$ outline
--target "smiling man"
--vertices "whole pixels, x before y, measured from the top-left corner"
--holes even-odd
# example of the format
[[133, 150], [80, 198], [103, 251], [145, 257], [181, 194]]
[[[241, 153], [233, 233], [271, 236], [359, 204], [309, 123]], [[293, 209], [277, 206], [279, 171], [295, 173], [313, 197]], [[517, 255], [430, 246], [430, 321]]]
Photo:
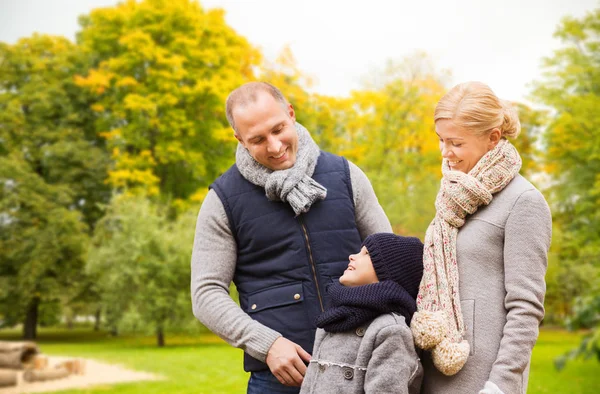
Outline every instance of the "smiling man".
[[251, 97], [239, 97], [244, 93], [240, 92], [235, 95], [230, 95], [228, 112], [230, 121], [234, 126], [235, 136], [244, 148], [246, 148], [255, 161], [267, 168], [274, 171], [288, 169], [295, 164], [298, 147], [298, 136], [295, 123], [295, 114], [292, 105], [284, 102], [263, 91], [258, 91]]
[[[378, 232], [391, 232], [391, 226], [365, 174], [355, 165], [343, 158], [320, 150], [306, 129], [296, 121], [295, 110], [278, 89], [267, 83], [253, 81], [233, 91], [227, 99], [226, 110], [227, 118], [239, 143], [236, 154], [236, 163], [212, 184], [198, 215], [192, 259], [191, 290], [194, 314], [202, 323], [229, 343], [244, 350], [244, 370], [251, 372], [247, 393], [297, 393], [302, 382], [314, 340], [316, 317], [330, 304], [325, 286], [339, 279], [347, 265], [347, 258], [368, 235]], [[229, 296], [229, 285], [233, 281], [238, 289], [240, 305], [236, 304]]]

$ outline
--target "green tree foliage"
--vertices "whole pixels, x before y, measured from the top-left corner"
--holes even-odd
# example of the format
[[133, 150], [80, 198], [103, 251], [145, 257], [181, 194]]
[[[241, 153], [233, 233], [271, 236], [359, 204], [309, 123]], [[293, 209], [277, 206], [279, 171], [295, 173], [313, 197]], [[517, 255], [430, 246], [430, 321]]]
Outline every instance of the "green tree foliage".
[[43, 178], [32, 170], [28, 162], [15, 154], [10, 156], [0, 156], [0, 312], [7, 325], [24, 322], [24, 338], [35, 339], [38, 316], [38, 308], [42, 303], [51, 304], [58, 301], [62, 292], [71, 287], [81, 271], [84, 263], [85, 247], [87, 243], [87, 227], [83, 221], [79, 211], [67, 208], [71, 200], [70, 190], [64, 186], [48, 184]]
[[234, 154], [235, 145], [223, 143], [231, 140], [231, 132], [227, 125], [224, 112], [225, 99], [230, 91], [253, 76], [253, 68], [260, 59], [259, 53], [242, 37], [226, 24], [222, 10], [205, 11], [198, 2], [187, 0], [128, 0], [114, 7], [97, 9], [80, 19], [82, 30], [78, 36], [77, 42], [93, 61], [93, 67], [88, 73], [77, 78], [78, 85], [87, 89], [98, 100], [91, 108], [97, 113], [96, 130], [105, 137], [115, 164], [110, 172], [109, 183], [116, 189], [142, 192], [149, 195], [161, 194], [165, 199], [186, 200], [200, 189], [202, 194], [208, 184], [226, 168]]
[[36, 35], [20, 40], [14, 45], [0, 43], [0, 139], [0, 155], [6, 155], [12, 152], [20, 152], [33, 170], [50, 184], [61, 184], [71, 189], [72, 202], [83, 214], [90, 228], [102, 214], [97, 202], [107, 202], [110, 196], [110, 190], [105, 184], [109, 161], [102, 145], [103, 140], [97, 137], [92, 127], [92, 113], [89, 109], [89, 98], [82, 89], [78, 88], [73, 79], [75, 75], [85, 69], [86, 65], [78, 48], [64, 38], [48, 36]]
[[97, 277], [107, 324], [113, 330], [122, 329], [156, 333], [158, 346], [164, 346], [164, 333], [171, 328], [186, 325], [192, 317], [191, 312], [191, 298], [189, 294], [189, 264], [195, 219], [195, 215], [181, 215], [174, 221], [169, 219], [164, 213], [166, 209], [159, 205], [154, 204], [144, 197], [130, 197], [122, 196], [114, 199], [110, 205], [104, 218], [97, 224], [88, 260], [88, 269], [93, 276]]
[[573, 280], [580, 280], [574, 286], [579, 287], [579, 291], [569, 297], [584, 293], [578, 302], [573, 322], [594, 326], [593, 339], [587, 347], [600, 356], [599, 328], [597, 319], [589, 319], [588, 316], [600, 313], [597, 301], [600, 291], [597, 285], [600, 279], [600, 190], [600, 120], [597, 113], [600, 106], [600, 9], [595, 9], [579, 19], [565, 17], [554, 35], [563, 42], [562, 48], [556, 51], [553, 56], [544, 60], [545, 78], [537, 83], [534, 95], [543, 103], [553, 109], [553, 114], [544, 139], [546, 151], [546, 170], [552, 178], [551, 197], [555, 223], [559, 228], [554, 240], [555, 263], [561, 267], [554, 270], [556, 275], [562, 276], [561, 286]]
[[[520, 173], [535, 183], [540, 183], [537, 179], [544, 170], [544, 166], [542, 165], [543, 153], [540, 149], [541, 142], [544, 126], [547, 122], [547, 112], [539, 109], [534, 109], [522, 103], [511, 103], [517, 110], [521, 126], [521, 132], [516, 139], [510, 141], [517, 149], [522, 159], [522, 167]], [[544, 185], [537, 185], [541, 187]]]
[[[44, 271], [38, 275], [34, 271], [28, 284], [10, 277], [21, 275], [21, 268], [3, 272], [12, 287], [11, 293], [20, 293], [23, 300], [11, 307], [9, 322], [25, 322], [24, 334], [28, 337], [35, 337], [38, 305], [60, 298], [67, 303], [82, 275], [80, 253], [46, 253], [50, 240], [48, 236], [55, 233], [46, 227], [49, 223], [63, 225], [70, 229], [66, 234], [75, 234], [70, 240], [58, 234], [52, 247], [58, 250], [77, 250], [85, 248], [86, 239], [79, 234], [82, 228], [90, 229], [103, 212], [98, 204], [107, 200], [111, 193], [105, 182], [109, 160], [100, 140], [91, 129], [92, 112], [88, 109], [89, 97], [74, 83], [73, 76], [87, 67], [78, 48], [64, 38], [35, 35], [11, 45], [0, 43], [0, 157], [15, 166], [14, 175], [2, 168], [8, 185], [15, 185], [12, 202], [2, 201], [5, 208], [16, 212], [2, 212], [10, 217], [29, 216], [30, 220], [10, 220], [11, 227], [17, 226], [18, 231], [10, 231], [4, 238], [10, 244], [29, 245], [30, 240], [23, 238], [27, 233], [32, 240], [40, 240], [39, 247], [3, 251], [4, 259], [17, 265], [23, 257], [23, 270], [28, 269], [30, 261], [47, 262], [51, 278], [56, 278], [51, 286], [41, 284]], [[27, 196], [41, 194], [46, 188], [48, 193], [39, 203], [28, 205]], [[73, 222], [78, 217], [75, 210], [80, 211], [86, 224], [75, 228]], [[61, 206], [66, 212], [63, 223], [57, 223]], [[49, 204], [47, 213], [42, 209], [43, 204]]]

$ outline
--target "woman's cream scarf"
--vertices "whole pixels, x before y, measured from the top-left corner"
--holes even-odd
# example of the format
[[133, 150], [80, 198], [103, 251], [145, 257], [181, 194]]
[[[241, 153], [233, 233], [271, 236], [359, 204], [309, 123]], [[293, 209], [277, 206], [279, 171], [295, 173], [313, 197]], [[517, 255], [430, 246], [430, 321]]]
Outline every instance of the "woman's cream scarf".
[[411, 328], [416, 345], [422, 349], [431, 350], [433, 362], [437, 369], [446, 375], [454, 375], [463, 367], [469, 354], [469, 344], [463, 337], [465, 329], [460, 304], [458, 270], [456, 252], [456, 241], [459, 228], [464, 225], [466, 216], [477, 211], [479, 206], [488, 204], [492, 201], [493, 195], [503, 189], [515, 176], [521, 168], [521, 158], [512, 144], [503, 138], [494, 148], [486, 153], [468, 174], [450, 170], [447, 160], [443, 160], [442, 169], [443, 176], [435, 204], [436, 208], [436, 215], [428, 228], [425, 236], [424, 263], [424, 272], [417, 299], [417, 311], [412, 319]]

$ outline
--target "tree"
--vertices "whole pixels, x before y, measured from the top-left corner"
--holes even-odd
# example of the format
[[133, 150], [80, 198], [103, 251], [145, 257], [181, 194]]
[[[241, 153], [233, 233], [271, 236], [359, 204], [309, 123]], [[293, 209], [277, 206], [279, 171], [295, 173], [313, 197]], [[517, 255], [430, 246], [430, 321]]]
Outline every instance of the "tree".
[[425, 55], [417, 54], [400, 62], [389, 61], [387, 68], [377, 75], [363, 90], [351, 93], [351, 107], [357, 112], [345, 121], [349, 134], [341, 152], [363, 169], [371, 180], [379, 198], [396, 232], [401, 234], [423, 236], [428, 224], [435, 214], [434, 201], [439, 186], [441, 159], [433, 119], [434, 106], [444, 93], [443, 76], [437, 75]]
[[8, 325], [23, 321], [23, 336], [27, 339], [35, 339], [38, 320], [38, 309], [41, 304], [56, 302], [59, 298], [62, 291], [72, 286], [72, 280], [82, 268], [84, 263], [85, 248], [87, 244], [87, 228], [79, 211], [66, 208], [71, 199], [68, 188], [56, 185], [50, 185], [30, 168], [29, 163], [16, 155], [6, 157], [0, 156], [0, 307], [0, 311]]
[[[177, 215], [202, 201], [209, 184], [232, 163], [236, 144], [226, 120], [224, 103], [229, 91], [254, 77], [254, 69], [261, 60], [260, 53], [226, 24], [222, 10], [205, 11], [198, 2], [190, 0], [129, 0], [112, 7], [95, 10], [80, 19], [81, 29], [76, 41], [92, 66], [75, 78], [77, 85], [94, 99], [89, 108], [95, 113], [94, 130], [103, 137], [111, 155], [113, 165], [109, 172], [108, 182], [116, 194], [136, 195], [152, 199], [152, 211], [158, 221], [164, 220], [166, 214], [171, 222], [161, 222], [164, 228], [179, 223]], [[156, 300], [169, 299], [168, 304], [156, 305], [137, 298], [119, 297], [118, 293], [129, 285], [100, 270], [91, 269], [89, 274], [98, 276], [101, 284], [98, 290], [102, 295], [106, 321], [115, 330], [131, 321], [137, 313], [156, 328], [160, 343], [166, 324], [175, 318], [168, 313], [178, 296], [188, 301], [187, 285], [153, 289], [154, 295], [168, 291]], [[113, 217], [102, 221], [102, 228], [95, 232], [95, 249], [105, 254], [130, 244], [126, 238], [103, 235], [120, 232], [108, 225], [119, 221]], [[168, 265], [170, 254], [161, 266], [157, 256], [147, 262], [144, 273], [148, 278], [155, 274], [159, 283], [170, 282], [162, 268]], [[115, 198], [110, 209], [115, 213], [123, 201]], [[122, 263], [134, 270], [137, 262], [124, 259]], [[90, 267], [100, 265], [91, 255]], [[194, 226], [192, 221], [186, 230], [189, 234]], [[179, 245], [189, 254], [189, 245]]]
[[21, 152], [32, 169], [48, 183], [66, 185], [72, 192], [72, 205], [82, 212], [88, 225], [92, 228], [94, 223], [103, 213], [97, 203], [106, 203], [110, 197], [110, 190], [105, 184], [109, 162], [102, 139], [98, 137], [93, 129], [93, 113], [89, 109], [91, 98], [75, 85], [74, 76], [86, 69], [87, 64], [77, 47], [64, 38], [36, 34], [31, 37], [22, 39], [13, 45], [0, 43], [0, 114], [0, 155], [7, 155], [11, 152]]
[[156, 334], [158, 346], [165, 346], [165, 332], [170, 328], [176, 327], [192, 319], [190, 312], [191, 308], [191, 298], [189, 294], [189, 260], [195, 220], [195, 215], [183, 214], [175, 221], [168, 219], [165, 208], [152, 203], [147, 198], [122, 196], [115, 198], [109, 207], [106, 216], [98, 223], [93, 239], [93, 244], [88, 259], [88, 271], [97, 277], [108, 325], [113, 332], [121, 328], [137, 331], [152, 331]]
[[[12, 299], [5, 312], [10, 318], [5, 320], [14, 323], [24, 321], [24, 337], [35, 338], [39, 306], [43, 307], [45, 302], [60, 305], [59, 300], [69, 301], [67, 295], [75, 288], [83, 266], [81, 255], [88, 240], [81, 233], [89, 230], [103, 213], [99, 205], [110, 196], [105, 182], [109, 160], [102, 143], [90, 128], [92, 113], [89, 109], [89, 97], [74, 84], [73, 76], [85, 69], [86, 63], [74, 45], [64, 38], [38, 35], [19, 40], [15, 45], [0, 44], [0, 156], [5, 166], [2, 170], [4, 179], [6, 201], [2, 201], [5, 228], [9, 232], [3, 235], [3, 255], [2, 279], [9, 284], [5, 296]], [[25, 274], [29, 268], [32, 274]]]
[[518, 151], [522, 160], [522, 165], [520, 173], [531, 180], [536, 180], [544, 173], [543, 158], [543, 153], [540, 149], [541, 139], [543, 133], [544, 127], [547, 122], [547, 111], [532, 108], [522, 103], [511, 103], [517, 110], [521, 127], [521, 132], [519, 136], [511, 141]]
[[253, 68], [260, 60], [259, 52], [225, 23], [223, 12], [219, 10], [205, 11], [197, 2], [189, 0], [128, 0], [113, 7], [97, 9], [80, 19], [82, 30], [78, 35], [78, 43], [94, 61], [88, 73], [77, 78], [78, 84], [99, 100], [91, 107], [97, 113], [96, 130], [105, 138], [115, 164], [109, 175], [109, 183], [116, 189], [162, 196], [163, 200], [175, 202], [188, 199], [211, 183], [231, 162], [235, 147], [231, 139], [224, 112], [224, 103], [228, 93], [237, 86], [253, 77]]
[[[595, 9], [579, 19], [568, 17], [563, 19], [554, 35], [563, 42], [563, 46], [544, 62], [544, 78], [535, 84], [534, 97], [553, 109], [553, 114], [544, 137], [546, 152], [545, 166], [553, 181], [550, 191], [554, 222], [559, 231], [553, 242], [557, 263], [568, 267], [579, 276], [583, 276], [587, 279], [577, 284], [584, 293], [577, 302], [572, 327], [589, 326], [595, 327], [584, 347], [574, 354], [589, 352], [600, 357], [600, 330], [598, 318], [590, 320], [589, 316], [597, 316], [600, 312], [599, 304], [600, 288], [596, 285], [600, 278], [600, 189], [600, 119], [597, 115], [600, 107], [600, 9]], [[572, 274], [565, 279], [572, 279], [577, 276]], [[582, 288], [586, 283], [591, 285]]]

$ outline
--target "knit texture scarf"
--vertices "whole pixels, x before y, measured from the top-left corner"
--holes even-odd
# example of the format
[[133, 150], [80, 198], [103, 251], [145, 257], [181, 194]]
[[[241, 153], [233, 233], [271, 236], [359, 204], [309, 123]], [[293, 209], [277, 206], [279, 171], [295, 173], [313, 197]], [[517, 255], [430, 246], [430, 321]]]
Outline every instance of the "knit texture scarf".
[[236, 155], [236, 166], [244, 178], [250, 182], [265, 189], [266, 197], [272, 201], [281, 201], [289, 203], [296, 215], [308, 212], [314, 202], [325, 199], [327, 192], [326, 188], [314, 180], [312, 178], [320, 152], [319, 148], [306, 129], [300, 123], [294, 123], [298, 136], [298, 149], [295, 163], [290, 169], [274, 171], [265, 167], [256, 161], [242, 144], [238, 144]]
[[336, 333], [352, 330], [359, 327], [385, 313], [395, 312], [404, 316], [408, 325], [416, 308], [416, 300], [401, 286], [392, 280], [387, 280], [380, 282], [354, 287], [348, 287], [335, 283], [328, 287], [328, 293], [331, 297], [332, 305], [317, 317], [316, 325], [328, 332]]
[[436, 199], [436, 215], [426, 231], [424, 246], [424, 271], [417, 298], [417, 311], [413, 318], [411, 326], [416, 345], [422, 349], [431, 350], [433, 362], [437, 369], [446, 375], [454, 375], [464, 366], [470, 351], [468, 342], [463, 339], [465, 329], [460, 305], [459, 280], [456, 251], [457, 231], [464, 225], [466, 216], [475, 213], [480, 205], [488, 205], [492, 200], [494, 194], [500, 191], [514, 178], [521, 168], [521, 158], [512, 144], [503, 138], [494, 148], [486, 153], [468, 174], [450, 170], [447, 160], [443, 160], [441, 186]]

